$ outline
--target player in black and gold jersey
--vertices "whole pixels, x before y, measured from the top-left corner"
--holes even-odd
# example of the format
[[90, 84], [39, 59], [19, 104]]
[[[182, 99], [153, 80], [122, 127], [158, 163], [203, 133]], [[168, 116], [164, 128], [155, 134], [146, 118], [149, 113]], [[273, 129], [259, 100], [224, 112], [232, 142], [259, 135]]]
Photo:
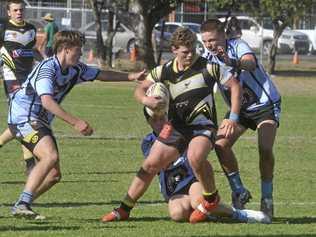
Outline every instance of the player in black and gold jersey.
[[[3, 19], [0, 23], [0, 56], [2, 63], [2, 67], [4, 83], [4, 87], [8, 100], [26, 79], [33, 67], [34, 55], [34, 48], [36, 41], [36, 31], [35, 27], [24, 20], [24, 2], [21, 0], [9, 0], [7, 3], [7, 9], [8, 19]], [[22, 146], [24, 159], [26, 161], [27, 173], [33, 166], [35, 162], [32, 153]], [[0, 147], [14, 138], [8, 128], [0, 136]]]
[[[164, 125], [157, 139], [153, 145], [148, 156], [132, 182], [124, 199], [121, 203], [121, 206], [110, 213], [103, 216], [102, 221], [104, 222], [128, 219], [130, 211], [134, 206], [138, 199], [142, 196], [149, 186], [152, 180], [159, 171], [166, 168], [171, 162], [176, 160], [186, 147], [189, 162], [196, 177], [203, 189], [203, 195], [197, 208], [191, 213], [190, 222], [193, 223], [204, 221], [209, 213], [217, 210], [220, 200], [218, 192], [216, 188], [212, 168], [208, 163], [207, 156], [214, 146], [217, 127], [215, 106], [213, 94], [213, 89], [215, 82], [220, 83], [230, 88], [232, 96], [231, 105], [231, 111], [236, 114], [239, 114], [240, 104], [240, 87], [232, 72], [230, 67], [214, 64], [208, 64], [206, 60], [196, 54], [196, 36], [189, 29], [180, 27], [174, 33], [171, 40], [172, 50], [176, 58], [161, 66], [154, 68], [148, 76], [147, 79], [138, 85], [135, 91], [135, 97], [139, 102], [153, 110], [162, 106], [163, 99], [146, 95], [147, 89], [155, 82], [163, 82], [169, 90], [170, 95], [168, 119], [170, 121]], [[230, 136], [233, 132], [236, 126], [236, 121], [227, 119], [223, 125], [225, 128], [226, 136]]]

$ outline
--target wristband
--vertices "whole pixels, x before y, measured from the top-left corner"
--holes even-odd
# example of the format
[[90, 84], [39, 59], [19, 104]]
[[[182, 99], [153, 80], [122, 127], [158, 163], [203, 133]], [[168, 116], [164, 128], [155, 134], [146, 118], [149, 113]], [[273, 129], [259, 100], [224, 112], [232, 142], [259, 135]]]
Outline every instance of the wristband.
[[229, 119], [230, 120], [237, 122], [239, 121], [239, 115], [233, 112], [230, 112]]

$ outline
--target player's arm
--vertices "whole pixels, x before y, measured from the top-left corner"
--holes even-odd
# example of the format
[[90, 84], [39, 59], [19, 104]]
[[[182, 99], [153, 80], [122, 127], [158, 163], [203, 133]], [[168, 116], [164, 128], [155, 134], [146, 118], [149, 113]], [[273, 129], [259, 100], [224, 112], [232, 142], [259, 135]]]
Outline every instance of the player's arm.
[[229, 118], [223, 120], [220, 126], [221, 133], [226, 137], [228, 137], [232, 136], [235, 132], [236, 131], [239, 119], [239, 115], [241, 104], [241, 93], [242, 89], [240, 84], [238, 80], [233, 76], [225, 83], [225, 86], [229, 88], [231, 96], [230, 97], [230, 102], [231, 106], [230, 111]]
[[96, 80], [105, 81], [127, 81], [137, 81], [142, 80], [145, 78], [146, 74], [146, 70], [136, 73], [127, 73], [112, 71], [108, 70], [106, 71], [100, 71], [100, 72], [96, 78]]
[[252, 71], [256, 69], [256, 60], [251, 50], [246, 43], [242, 42], [240, 42], [239, 49], [237, 53], [237, 55], [238, 59], [234, 59], [229, 57], [227, 53], [223, 48], [219, 48], [218, 51], [218, 56], [223, 59], [226, 65], [241, 70]]
[[57, 103], [56, 102], [51, 95], [42, 95], [41, 97], [41, 101], [44, 108], [67, 123], [74, 127], [75, 130], [86, 136], [92, 135], [93, 131], [93, 130], [87, 122], [76, 117], [67, 112]]
[[220, 132], [226, 137], [233, 135], [236, 129], [238, 124], [237, 123], [239, 119], [239, 115], [241, 104], [241, 98], [242, 90], [238, 80], [236, 79], [231, 67], [224, 66], [220, 66], [216, 64], [208, 64], [208, 70], [211, 74], [214, 77], [219, 79], [219, 83], [223, 85], [229, 89], [231, 94], [230, 99], [230, 104], [231, 110], [229, 118], [222, 121], [220, 128]]
[[153, 96], [146, 96], [146, 92], [150, 86], [154, 83], [154, 81], [147, 79], [137, 85], [135, 90], [134, 94], [136, 101], [137, 101], [145, 106], [146, 106], [151, 109], [154, 110], [158, 108], [163, 107], [165, 106], [165, 102], [162, 98]]
[[239, 67], [237, 68], [248, 71], [252, 71], [256, 69], [256, 60], [253, 54], [247, 54], [243, 55], [238, 61], [239, 61]]

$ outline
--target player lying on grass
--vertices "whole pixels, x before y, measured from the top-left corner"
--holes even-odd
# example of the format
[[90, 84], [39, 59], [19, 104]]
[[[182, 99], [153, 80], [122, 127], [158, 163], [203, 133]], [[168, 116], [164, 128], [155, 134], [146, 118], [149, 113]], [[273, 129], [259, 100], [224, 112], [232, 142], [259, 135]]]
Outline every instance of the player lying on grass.
[[31, 205], [34, 199], [38, 197], [49, 189], [60, 180], [61, 176], [59, 164], [59, 154], [56, 141], [51, 128], [51, 123], [55, 115], [63, 120], [84, 136], [88, 136], [92, 134], [93, 130], [89, 123], [78, 117], [73, 115], [66, 111], [59, 105], [74, 86], [80, 83], [96, 80], [105, 81], [113, 81], [125, 79], [132, 80], [142, 79], [144, 72], [130, 74], [108, 71], [102, 71], [79, 62], [82, 52], [83, 37], [79, 32], [73, 31], [61, 31], [56, 34], [54, 40], [54, 56], [45, 60], [36, 66], [30, 74], [25, 82], [19, 90], [15, 92], [10, 103], [8, 121], [9, 127], [15, 138], [31, 151], [38, 159], [37, 163], [30, 173], [23, 191], [20, 197], [12, 209], [13, 216], [35, 218], [39, 219], [43, 218], [31, 209]]
[[[211, 62], [227, 65], [234, 66], [238, 72], [237, 78], [243, 89], [242, 98], [242, 104], [240, 110], [240, 114], [235, 116], [237, 125], [232, 136], [225, 136], [225, 131], [221, 125], [218, 134], [218, 138], [216, 142], [215, 149], [222, 166], [226, 173], [233, 192], [232, 196], [235, 207], [241, 208], [247, 203], [250, 197], [250, 193], [244, 188], [239, 175], [238, 163], [232, 148], [241, 135], [248, 129], [257, 130], [259, 158], [259, 165], [261, 180], [261, 210], [273, 218], [273, 186], [274, 160], [273, 147], [278, 129], [281, 109], [281, 97], [276, 87], [271, 79], [257, 59], [255, 55], [247, 43], [240, 39], [234, 39], [226, 40], [223, 24], [219, 20], [213, 19], [209, 19], [201, 25], [202, 40], [208, 50], [204, 56]], [[230, 102], [230, 96], [229, 89], [219, 85], [226, 102]], [[232, 113], [229, 110], [225, 118]]]
[[[160, 191], [168, 204], [169, 214], [172, 220], [177, 221], [184, 221], [188, 222], [193, 211], [199, 204], [199, 200], [202, 196], [202, 186], [197, 180], [190, 165], [185, 151], [177, 160], [173, 162], [165, 169], [159, 171], [159, 175]], [[239, 210], [226, 205], [220, 202], [217, 208], [212, 211], [212, 216], [205, 214], [204, 217], [204, 221], [213, 220], [217, 217], [227, 217], [239, 222], [254, 223], [258, 222], [261, 223], [270, 223], [270, 219], [263, 212], [251, 210]], [[153, 129], [153, 132], [147, 135], [143, 140], [141, 147], [145, 158], [149, 155], [150, 150], [157, 137], [162, 126], [166, 120], [164, 117], [151, 117], [144, 111], [146, 119]], [[107, 220], [113, 220], [113, 221], [121, 219], [128, 218], [130, 213], [128, 213], [124, 208], [124, 204], [118, 208], [114, 210], [107, 216]]]
[[[154, 177], [161, 169], [166, 168], [169, 164], [177, 159], [184, 151], [187, 147], [187, 156], [195, 176], [202, 186], [203, 196], [200, 200], [199, 208], [195, 209], [190, 216], [190, 222], [197, 222], [205, 220], [203, 216], [206, 212], [211, 212], [219, 206], [220, 198], [215, 183], [213, 170], [207, 159], [208, 155], [213, 148], [215, 143], [217, 125], [216, 124], [216, 113], [213, 94], [213, 90], [215, 82], [223, 84], [232, 89], [232, 102], [231, 110], [235, 113], [239, 114], [240, 102], [240, 86], [234, 77], [231, 69], [225, 66], [221, 67], [217, 64], [208, 64], [206, 59], [201, 57], [196, 54], [196, 38], [195, 34], [186, 28], [179, 27], [173, 34], [171, 39], [172, 51], [175, 57], [165, 64], [154, 68], [144, 81], [138, 85], [135, 91], [135, 96], [137, 100], [144, 105], [154, 110], [160, 107], [166, 102], [161, 98], [157, 98], [153, 96], [146, 96], [147, 89], [156, 82], [161, 82], [167, 87], [170, 94], [170, 103], [168, 119], [170, 122], [164, 124], [164, 126], [152, 147], [148, 157], [143, 163], [140, 169], [132, 182], [122, 203], [126, 206], [126, 209], [132, 209], [136, 202], [146, 191]], [[226, 120], [226, 133], [228, 137], [233, 131], [236, 123], [232, 120]], [[103, 221], [107, 221], [106, 214]]]

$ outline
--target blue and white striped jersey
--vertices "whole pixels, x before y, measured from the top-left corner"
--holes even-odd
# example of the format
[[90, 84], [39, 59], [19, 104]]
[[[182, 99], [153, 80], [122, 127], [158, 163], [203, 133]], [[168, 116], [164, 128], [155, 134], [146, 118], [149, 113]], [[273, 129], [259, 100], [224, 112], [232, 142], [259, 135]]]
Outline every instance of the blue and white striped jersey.
[[[235, 59], [239, 59], [246, 54], [253, 54], [255, 58], [257, 63], [255, 71], [247, 71], [243, 70], [239, 72], [237, 78], [240, 82], [242, 86], [243, 90], [243, 96], [241, 109], [241, 113], [246, 112], [254, 112], [268, 106], [279, 103], [281, 99], [280, 95], [277, 89], [267, 73], [265, 71], [262, 65], [258, 61], [256, 57], [251, 49], [246, 42], [240, 39], [232, 39], [227, 41], [227, 53], [230, 58]], [[206, 51], [203, 56], [210, 62], [215, 62], [221, 64], [225, 63], [218, 57], [214, 55], [210, 52]], [[225, 100], [229, 105], [230, 99], [230, 93], [227, 92], [227, 88], [220, 85], [218, 86], [224, 93]]]
[[88, 81], [93, 81], [101, 70], [94, 68], [92, 68], [82, 63], [79, 63], [75, 66], [69, 68], [63, 72], [57, 57], [54, 56], [45, 60], [36, 66], [29, 75], [26, 81], [22, 85], [21, 89], [20, 89], [14, 93], [10, 102], [8, 117], [8, 124], [20, 124], [35, 120], [41, 121], [49, 125], [53, 119], [54, 115], [45, 109], [42, 105], [40, 96], [45, 95], [51, 95], [57, 103], [61, 103], [64, 98], [76, 84]]

